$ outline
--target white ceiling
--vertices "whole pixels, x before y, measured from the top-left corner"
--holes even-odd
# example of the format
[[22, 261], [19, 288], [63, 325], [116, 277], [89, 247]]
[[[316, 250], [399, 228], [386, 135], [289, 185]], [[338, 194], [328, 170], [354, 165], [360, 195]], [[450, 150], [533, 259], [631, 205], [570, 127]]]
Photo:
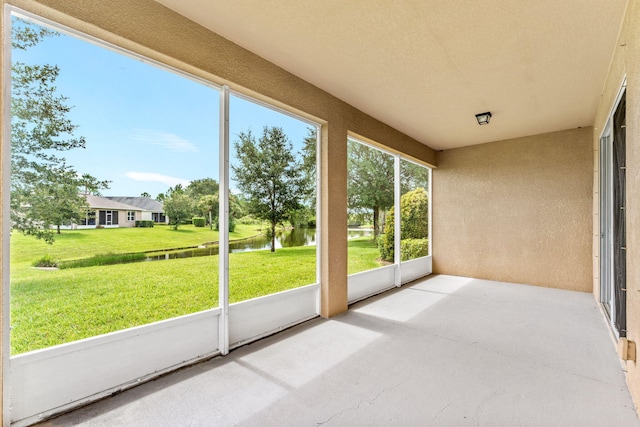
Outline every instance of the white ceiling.
[[[162, 4], [306, 80], [361, 110], [435, 149], [445, 149], [522, 136], [592, 125], [623, 17], [626, 0], [297, 0], [155, 0]], [[474, 114], [490, 110], [494, 116], [488, 126], [478, 126]]]

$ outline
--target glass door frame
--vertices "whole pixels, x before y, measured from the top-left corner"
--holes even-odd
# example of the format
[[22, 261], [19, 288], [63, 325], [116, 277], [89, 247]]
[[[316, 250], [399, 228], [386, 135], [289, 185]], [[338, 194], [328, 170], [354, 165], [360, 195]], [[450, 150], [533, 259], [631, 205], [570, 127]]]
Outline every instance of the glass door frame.
[[626, 90], [626, 77], [625, 77], [608, 117], [604, 130], [599, 140], [599, 232], [600, 237], [599, 252], [599, 275], [600, 279], [599, 300], [616, 337], [624, 336], [615, 324], [618, 316], [618, 310], [625, 309], [618, 307], [615, 294], [614, 237], [614, 185], [613, 181], [614, 167], [613, 151], [614, 127], [613, 119]]

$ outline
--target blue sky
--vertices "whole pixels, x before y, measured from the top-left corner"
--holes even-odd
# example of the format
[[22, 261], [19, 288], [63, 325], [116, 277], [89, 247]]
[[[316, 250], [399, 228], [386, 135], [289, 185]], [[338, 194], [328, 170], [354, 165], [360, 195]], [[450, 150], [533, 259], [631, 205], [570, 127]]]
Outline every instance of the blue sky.
[[[102, 195], [121, 196], [136, 196], [145, 191], [154, 197], [178, 183], [187, 185], [190, 180], [209, 177], [219, 180], [219, 91], [214, 88], [121, 54], [67, 35], [49, 37], [26, 51], [14, 51], [12, 60], [28, 63], [55, 64], [60, 67], [60, 74], [56, 82], [60, 94], [69, 98], [67, 103], [74, 107], [68, 116], [78, 127], [75, 135], [86, 137], [86, 148], [67, 151], [63, 157], [81, 173], [89, 173], [101, 180], [111, 180], [110, 189], [102, 191]], [[259, 136], [264, 126], [278, 126], [283, 128], [294, 146], [294, 151], [299, 151], [309, 125], [291, 117], [233, 96], [230, 102], [230, 128], [231, 154], [233, 158], [232, 144], [239, 132], [251, 129], [254, 135]]]

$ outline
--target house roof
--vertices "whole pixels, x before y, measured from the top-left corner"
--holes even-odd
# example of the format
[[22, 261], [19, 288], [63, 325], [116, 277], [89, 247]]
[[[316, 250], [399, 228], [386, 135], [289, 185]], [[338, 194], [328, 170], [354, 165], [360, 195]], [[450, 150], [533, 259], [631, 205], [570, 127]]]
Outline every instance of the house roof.
[[114, 200], [110, 199], [110, 198], [92, 195], [85, 195], [88, 203], [91, 208], [101, 209], [120, 210], [141, 210], [140, 208]]
[[[341, 99], [360, 110], [435, 149], [444, 149], [592, 125], [616, 44], [627, 0], [545, 0], [529, 1], [495, 0], [476, 1], [460, 0], [442, 1], [408, 0], [366, 2], [337, 0], [272, 0], [268, 1], [242, 0], [227, 1], [217, 0], [155, 0], [160, 3]], [[494, 114], [489, 126], [478, 126], [474, 114], [490, 111]]]
[[107, 196], [106, 199], [136, 207], [136, 208], [144, 211], [161, 212], [163, 211], [163, 203], [153, 199], [146, 197], [138, 197], [116, 196]]

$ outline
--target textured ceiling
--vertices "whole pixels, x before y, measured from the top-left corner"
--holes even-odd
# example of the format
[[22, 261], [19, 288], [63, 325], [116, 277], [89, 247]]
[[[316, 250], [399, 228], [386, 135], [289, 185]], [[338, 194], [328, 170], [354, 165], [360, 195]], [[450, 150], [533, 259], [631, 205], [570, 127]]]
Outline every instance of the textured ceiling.
[[[435, 149], [445, 149], [522, 136], [592, 125], [626, 6], [626, 0], [487, 0], [481, 1], [453, 0], [156, 0], [162, 4], [306, 80], [361, 110]], [[490, 110], [494, 114], [489, 126], [478, 126], [474, 114]]]

